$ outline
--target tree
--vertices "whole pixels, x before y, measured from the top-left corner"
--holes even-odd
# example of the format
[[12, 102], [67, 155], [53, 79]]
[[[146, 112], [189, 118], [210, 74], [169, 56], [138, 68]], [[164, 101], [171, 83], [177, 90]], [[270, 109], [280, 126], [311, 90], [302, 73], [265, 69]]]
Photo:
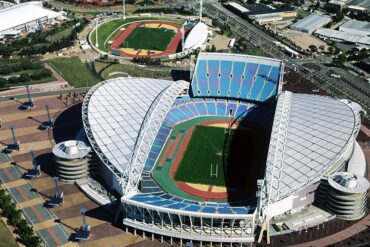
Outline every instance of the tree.
[[339, 55], [338, 56], [337, 60], [340, 64], [344, 64], [347, 60], [347, 58], [345, 54], [343, 53]]
[[324, 45], [320, 45], [319, 48], [323, 53], [325, 50], [325, 46]]
[[328, 48], [328, 51], [331, 53], [335, 53], [336, 49], [335, 47], [331, 46]]
[[317, 52], [318, 49], [317, 48], [315, 45], [310, 45], [309, 48], [311, 51], [312, 52]]
[[0, 88], [2, 88], [6, 86], [7, 82], [8, 81], [4, 78], [0, 77]]
[[213, 44], [210, 50], [212, 52], [216, 52], [216, 48], [214, 44]]

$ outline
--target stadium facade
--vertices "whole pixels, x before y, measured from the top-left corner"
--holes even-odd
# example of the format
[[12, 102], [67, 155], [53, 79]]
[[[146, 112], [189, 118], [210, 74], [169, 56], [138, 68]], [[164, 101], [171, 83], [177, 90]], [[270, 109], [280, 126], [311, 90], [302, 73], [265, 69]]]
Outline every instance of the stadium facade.
[[[366, 174], [366, 162], [362, 161], [349, 166], [359, 153], [363, 155], [362, 150], [354, 152], [357, 137], [361, 122], [361, 107], [356, 103], [323, 96], [300, 94], [282, 91], [284, 63], [276, 59], [242, 55], [210, 53], [200, 53], [197, 62], [191, 82], [140, 78], [118, 78], [105, 81], [93, 87], [86, 96], [82, 108], [84, 130], [90, 145], [100, 159], [102, 164], [100, 173], [108, 185], [121, 195], [120, 218], [125, 226], [140, 230], [151, 235], [182, 241], [187, 240], [216, 243], [238, 243], [255, 241], [256, 224], [266, 224], [274, 217], [300, 209], [313, 203], [320, 184], [336, 171], [353, 172], [363, 178]], [[270, 136], [268, 148], [266, 155], [264, 174], [261, 179], [256, 179], [255, 201], [231, 200], [221, 201], [193, 200], [169, 193], [154, 180], [151, 175], [172, 129], [178, 124], [203, 116], [228, 117], [234, 119], [254, 119], [266, 129]]]

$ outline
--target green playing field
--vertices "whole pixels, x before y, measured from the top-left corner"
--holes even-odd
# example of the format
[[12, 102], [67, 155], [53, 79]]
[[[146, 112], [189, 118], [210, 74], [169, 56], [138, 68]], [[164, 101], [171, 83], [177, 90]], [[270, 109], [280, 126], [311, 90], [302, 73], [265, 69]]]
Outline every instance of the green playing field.
[[197, 125], [195, 128], [179, 166], [175, 174], [174, 178], [178, 181], [202, 184], [208, 185], [225, 186], [224, 163], [227, 159], [228, 152], [224, 152], [225, 141], [227, 134], [227, 129], [218, 127], [213, 127]]
[[138, 27], [133, 30], [125, 40], [121, 43], [120, 47], [127, 48], [153, 50], [165, 51], [168, 45], [176, 33], [173, 30], [165, 29], [148, 28], [142, 27]]

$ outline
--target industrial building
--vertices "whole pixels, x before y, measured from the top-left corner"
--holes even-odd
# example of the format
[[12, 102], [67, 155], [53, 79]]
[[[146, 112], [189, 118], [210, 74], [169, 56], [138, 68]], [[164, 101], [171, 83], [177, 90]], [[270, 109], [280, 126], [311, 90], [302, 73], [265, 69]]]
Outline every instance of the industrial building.
[[370, 37], [366, 36], [353, 34], [341, 31], [324, 28], [319, 28], [314, 34], [320, 38], [324, 40], [328, 40], [340, 42], [345, 42], [350, 43], [356, 45], [365, 46], [369, 47], [370, 45]]
[[260, 3], [252, 4], [248, 4], [244, 6], [234, 2], [230, 2], [225, 5], [230, 10], [244, 18], [256, 21], [257, 23], [261, 25], [269, 23], [273, 23], [279, 21], [289, 20], [295, 18], [297, 15], [297, 11], [293, 8], [289, 7], [279, 8], [273, 8], [267, 5]]
[[370, 23], [365, 21], [351, 20], [349, 20], [339, 27], [339, 31], [340, 31], [344, 32], [348, 34], [352, 34], [362, 36], [370, 36]]
[[348, 9], [353, 10], [351, 11], [364, 12], [369, 12], [370, 10], [370, 0], [353, 0], [348, 3]]
[[6, 34], [7, 33], [11, 33], [15, 31], [30, 31], [39, 29], [42, 24], [53, 21], [57, 18], [62, 16], [62, 14], [58, 12], [53, 11], [43, 8], [41, 1], [33, 1], [24, 3], [12, 6], [8, 8], [0, 9], [0, 33]]
[[290, 26], [290, 29], [294, 30], [311, 34], [311, 33], [320, 28], [331, 22], [331, 17], [327, 15], [317, 14], [312, 14], [302, 19]]

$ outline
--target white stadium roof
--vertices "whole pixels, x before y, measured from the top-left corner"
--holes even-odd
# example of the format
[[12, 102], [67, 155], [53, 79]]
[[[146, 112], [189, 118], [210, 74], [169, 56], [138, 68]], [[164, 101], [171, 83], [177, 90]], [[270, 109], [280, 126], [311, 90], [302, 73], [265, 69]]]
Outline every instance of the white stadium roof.
[[[276, 109], [267, 162], [265, 180], [270, 185], [269, 192], [273, 201], [275, 201], [290, 195], [302, 187], [318, 180], [334, 167], [342, 162], [337, 160], [342, 158], [357, 134], [360, 121], [358, 111], [351, 103], [322, 96], [295, 94], [285, 92], [280, 94]], [[102, 82], [90, 90], [84, 102], [83, 111], [86, 111], [84, 119], [84, 126], [91, 145], [106, 165], [114, 167], [115, 172], [131, 176], [135, 155], [138, 151], [138, 145], [145, 137], [148, 131], [147, 127], [151, 117], [158, 114], [156, 108], [171, 107], [178, 94], [190, 84], [186, 82], [175, 82], [144, 78], [119, 78]], [[156, 120], [156, 124], [159, 128], [164, 118]], [[142, 170], [137, 169], [135, 174], [140, 177]], [[275, 63], [278, 61], [266, 59], [266, 63]], [[224, 58], [232, 59], [232, 55]], [[207, 59], [212, 59], [211, 53]]]
[[201, 22], [199, 22], [191, 29], [184, 43], [184, 50], [192, 49], [196, 49], [200, 47], [207, 41], [208, 35], [208, 29], [207, 25]]
[[0, 32], [5, 31], [24, 24], [46, 17], [49, 19], [54, 18], [61, 15], [60, 13], [48, 10], [42, 7], [42, 2], [31, 1], [33, 2], [28, 2], [24, 3], [0, 10]]
[[131, 172], [131, 163], [139, 162], [135, 158], [140, 146], [142, 140], [145, 136], [149, 125], [158, 112], [158, 108], [163, 108], [163, 104], [171, 107], [178, 94], [190, 83], [181, 81], [175, 83], [171, 81], [145, 78], [118, 78], [105, 81], [92, 88], [85, 99], [83, 107], [83, 122], [87, 136], [92, 147], [99, 156], [102, 161], [118, 174], [124, 175]]
[[329, 171], [334, 167], [342, 164], [344, 153], [351, 150], [349, 145], [353, 144], [359, 130], [360, 124], [360, 117], [356, 107], [348, 103], [331, 98], [322, 96], [299, 94], [293, 94], [289, 92], [284, 92], [279, 97], [272, 130], [267, 160], [265, 180], [268, 185], [266, 193], [270, 195], [272, 201], [277, 201], [292, 194], [300, 188], [308, 184], [319, 180]]

